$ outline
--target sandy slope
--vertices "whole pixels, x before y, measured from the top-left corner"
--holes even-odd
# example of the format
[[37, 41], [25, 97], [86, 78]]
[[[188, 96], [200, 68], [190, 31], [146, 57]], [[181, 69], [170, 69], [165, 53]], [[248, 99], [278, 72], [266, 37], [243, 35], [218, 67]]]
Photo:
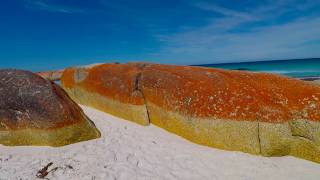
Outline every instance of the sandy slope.
[[317, 80], [313, 81], [313, 83], [318, 84], [320, 84], [320, 80]]
[[313, 179], [318, 180], [320, 177], [320, 164], [313, 163], [308, 161], [289, 157], [266, 158], [238, 152], [231, 152], [214, 149], [194, 144], [154, 126], [145, 127], [137, 125], [90, 108], [84, 107], [85, 112], [96, 124], [99, 129], [102, 133], [102, 138], [86, 142], [71, 145], [60, 148], [40, 147], [10, 147], [0, 146], [0, 179], [35, 179], [37, 172], [49, 163], [53, 162], [48, 171], [52, 170], [46, 177], [50, 179], [128, 179], [202, 179], [244, 179], [248, 180], [253, 179], [305, 179], [303, 180]]

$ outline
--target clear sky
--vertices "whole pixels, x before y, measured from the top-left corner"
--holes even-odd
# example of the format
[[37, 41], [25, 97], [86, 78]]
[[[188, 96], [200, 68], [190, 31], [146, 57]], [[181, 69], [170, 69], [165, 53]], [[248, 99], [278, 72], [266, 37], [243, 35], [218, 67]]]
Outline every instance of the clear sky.
[[206, 0], [51, 0], [1, 0], [0, 11], [0, 68], [20, 68], [32, 70], [42, 70], [62, 68], [67, 66], [112, 61], [126, 62], [131, 61], [151, 61], [161, 63], [186, 64], [195, 64], [279, 59], [320, 57], [320, 0]]

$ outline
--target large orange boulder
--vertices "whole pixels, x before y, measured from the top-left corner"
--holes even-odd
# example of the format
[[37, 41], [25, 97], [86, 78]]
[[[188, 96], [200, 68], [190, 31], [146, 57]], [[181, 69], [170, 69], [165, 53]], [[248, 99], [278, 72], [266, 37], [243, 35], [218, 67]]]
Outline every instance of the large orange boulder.
[[144, 96], [146, 100], [151, 122], [157, 125], [197, 143], [229, 150], [238, 150], [255, 154], [261, 154], [267, 156], [292, 155], [320, 162], [320, 88], [302, 81], [270, 74], [244, 72], [240, 71], [229, 71], [216, 69], [181, 66], [149, 65], [143, 71], [141, 81]]
[[64, 90], [52, 82], [44, 79], [37, 75], [27, 71], [17, 70], [0, 70], [0, 144], [11, 146], [24, 145], [31, 145], [60, 146], [96, 138], [100, 137], [100, 134], [94, 125], [83, 112], [79, 106], [71, 100]]
[[139, 80], [141, 76], [141, 70], [144, 65], [120, 64], [103, 64], [99, 65], [95, 65], [91, 66], [65, 69], [61, 79], [61, 84], [71, 97], [78, 103], [90, 106], [128, 120], [144, 125], [148, 125], [149, 123], [148, 115], [143, 96], [139, 88]]
[[[62, 84], [80, 103], [89, 104], [99, 103], [99, 108], [108, 112], [113, 112], [119, 109], [125, 109], [125, 114], [133, 113], [137, 119], [144, 117], [143, 122], [149, 122], [197, 143], [223, 149], [240, 151], [267, 156], [274, 156], [291, 155], [320, 163], [320, 87], [298, 80], [271, 74], [246, 72], [242, 71], [230, 71], [218, 69], [197, 67], [135, 63], [127, 64], [107, 64], [86, 68], [72, 68], [65, 70], [62, 76]], [[101, 103], [104, 99], [91, 99], [92, 95], [111, 99], [119, 103], [115, 106], [105, 106]], [[138, 104], [146, 109], [142, 111], [132, 111], [127, 106]], [[113, 115], [123, 117], [123, 113], [119, 111]], [[125, 119], [134, 120], [127, 115]], [[107, 86], [111, 88], [101, 88]]]

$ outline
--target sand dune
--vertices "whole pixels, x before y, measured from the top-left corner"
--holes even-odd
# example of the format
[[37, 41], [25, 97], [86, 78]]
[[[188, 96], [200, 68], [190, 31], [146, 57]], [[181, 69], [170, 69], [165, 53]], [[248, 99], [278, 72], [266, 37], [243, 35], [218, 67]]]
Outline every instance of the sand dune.
[[239, 152], [234, 152], [226, 151], [210, 148], [192, 143], [153, 125], [145, 127], [120, 119], [88, 107], [83, 107], [84, 111], [95, 123], [103, 136], [99, 139], [79, 143], [58, 148], [44, 147], [12, 147], [0, 146], [0, 179], [35, 179], [38, 171], [51, 162], [53, 164], [45, 171], [41, 172], [44, 175], [49, 172], [45, 177], [51, 179], [119, 179], [203, 179], [292, 179], [317, 180], [320, 176], [320, 165], [312, 162], [288, 156], [284, 157], [275, 157], [269, 158], [251, 155]]

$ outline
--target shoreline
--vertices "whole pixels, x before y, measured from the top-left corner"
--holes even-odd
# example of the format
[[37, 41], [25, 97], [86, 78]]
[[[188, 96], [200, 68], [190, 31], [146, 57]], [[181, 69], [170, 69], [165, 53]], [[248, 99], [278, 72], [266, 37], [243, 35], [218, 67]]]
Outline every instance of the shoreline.
[[315, 81], [320, 80], [320, 76], [307, 76], [303, 77], [298, 77], [296, 78], [302, 80], [307, 81]]

